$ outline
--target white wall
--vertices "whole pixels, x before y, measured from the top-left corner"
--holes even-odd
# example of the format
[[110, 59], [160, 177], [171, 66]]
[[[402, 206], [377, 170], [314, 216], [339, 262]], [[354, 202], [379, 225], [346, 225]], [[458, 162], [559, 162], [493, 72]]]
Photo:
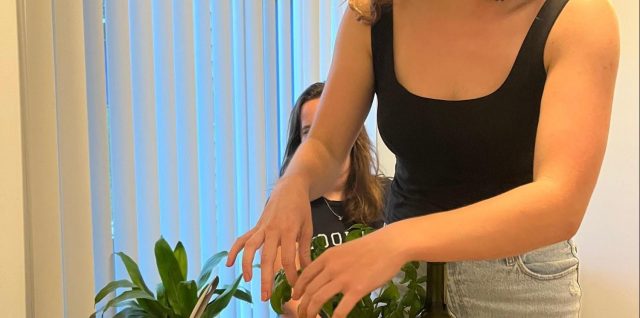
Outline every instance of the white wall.
[[0, 143], [0, 252], [0, 306], [4, 317], [25, 317], [26, 313], [25, 288], [25, 256], [23, 202], [22, 160], [20, 98], [18, 51], [17, 13], [15, 1], [2, 1], [0, 6]]
[[[585, 218], [576, 238], [581, 259], [581, 270], [580, 279], [583, 290], [583, 318], [599, 317], [638, 317], [638, 266], [639, 253], [638, 238], [639, 185], [638, 156], [638, 104], [638, 0], [611, 0], [618, 14], [621, 36], [621, 57], [608, 146], [600, 177]], [[393, 175], [395, 159], [378, 136], [378, 150], [382, 170], [388, 175]]]
[[638, 221], [638, 182], [638, 115], [638, 1], [612, 0], [618, 16], [621, 35], [621, 57], [612, 117], [608, 147], [598, 183], [584, 221], [576, 238], [582, 263], [581, 282], [584, 291], [583, 302], [584, 317], [638, 317]]

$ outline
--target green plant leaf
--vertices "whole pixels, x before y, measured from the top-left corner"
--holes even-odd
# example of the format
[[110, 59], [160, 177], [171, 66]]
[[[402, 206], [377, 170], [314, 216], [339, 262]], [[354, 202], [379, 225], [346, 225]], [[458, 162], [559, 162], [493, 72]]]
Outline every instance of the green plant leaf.
[[202, 268], [201, 272], [197, 281], [198, 290], [201, 290], [208, 282], [211, 274], [213, 270], [220, 262], [224, 258], [229, 254], [226, 250], [221, 252], [217, 253], [212, 256], [207, 260]]
[[334, 307], [331, 301], [327, 302], [322, 306], [322, 312], [328, 317], [332, 317], [333, 315]]
[[414, 303], [413, 302], [419, 298], [415, 291], [409, 290], [404, 295], [401, 300], [401, 304], [404, 306], [409, 306]]
[[389, 318], [404, 318], [404, 311], [402, 307], [397, 307], [389, 316]]
[[145, 299], [154, 300], [153, 296], [147, 293], [146, 291], [138, 289], [126, 291], [116, 297], [112, 299], [99, 311], [106, 312], [110, 308], [125, 305], [126, 301], [137, 299]]
[[411, 263], [407, 263], [400, 269], [405, 273], [404, 278], [400, 283], [400, 284], [404, 284], [411, 281], [415, 281], [417, 278], [417, 269]]
[[394, 312], [397, 307], [397, 304], [395, 303], [389, 303], [389, 304], [383, 307], [383, 317], [389, 317]]
[[367, 235], [375, 231], [375, 229], [370, 227], [366, 227], [368, 228], [363, 229], [364, 235]]
[[95, 304], [99, 303], [100, 301], [110, 293], [116, 291], [117, 288], [133, 288], [137, 285], [135, 285], [131, 282], [128, 280], [118, 280], [116, 281], [112, 281], [110, 282], [97, 293], [94, 299], [95, 300]]
[[187, 279], [188, 267], [188, 263], [186, 250], [183, 245], [182, 242], [179, 241], [176, 245], [174, 249], [174, 255], [176, 259], [178, 262], [182, 276], [182, 281], [186, 281]]
[[393, 282], [389, 282], [386, 287], [382, 293], [374, 302], [383, 302], [387, 304], [391, 304], [391, 303], [396, 301], [399, 297], [399, 291], [397, 287]]
[[363, 231], [359, 229], [357, 229], [349, 232], [346, 237], [345, 240], [347, 242], [357, 239], [363, 236]]
[[374, 305], [372, 300], [371, 298], [371, 294], [369, 294], [362, 298], [364, 305], [364, 306], [373, 308]]
[[179, 283], [181, 282], [182, 274], [177, 260], [169, 244], [162, 238], [156, 242], [155, 251], [156, 261], [161, 280], [163, 284], [169, 305], [173, 308], [178, 315], [189, 315], [190, 313], [186, 311], [185, 305], [186, 301], [183, 297], [178, 288]]
[[156, 300], [142, 299], [136, 299], [140, 307], [149, 313], [155, 316], [160, 317], [164, 317], [167, 315], [174, 315], [174, 312], [168, 308], [168, 305], [163, 305], [160, 301]]
[[347, 231], [360, 230], [364, 229], [366, 226], [366, 225], [359, 223], [355, 224], [353, 224], [353, 225], [349, 227]]
[[159, 317], [174, 317], [177, 315], [169, 307], [168, 299], [165, 293], [164, 287], [161, 282], [156, 286], [157, 301], [152, 301], [144, 299], [138, 300], [143, 308], [154, 314]]
[[282, 299], [283, 291], [283, 287], [281, 282], [280, 284], [276, 284], [274, 289], [272, 292], [270, 299], [270, 304], [272, 309], [279, 315], [285, 314], [282, 308], [283, 301]]
[[149, 318], [150, 316], [148, 313], [141, 309], [132, 307], [127, 307], [122, 310], [112, 317], [115, 318]]
[[180, 295], [183, 302], [184, 311], [183, 313], [189, 315], [192, 311], [196, 304], [198, 299], [197, 292], [197, 286], [195, 281], [189, 281], [187, 282], [179, 282], [178, 286], [178, 290]]
[[375, 308], [374, 311], [373, 317], [380, 317], [380, 315], [381, 315], [383, 311], [386, 306], [379, 306]]
[[214, 294], [216, 288], [219, 282], [219, 278], [216, 276], [212, 283], [206, 285], [202, 290], [199, 296], [196, 304], [196, 308], [194, 308], [190, 317], [194, 316], [197, 317], [201, 317], [209, 303], [209, 301]]
[[[246, 302], [248, 303], [252, 303], [252, 298], [249, 291], [242, 287], [238, 287], [238, 288], [234, 294], [233, 297]], [[223, 287], [225, 288], [214, 290], [214, 294], [219, 295], [221, 295], [225, 291], [228, 286], [229, 285], [225, 286]]]
[[241, 281], [242, 275], [240, 275], [235, 281], [233, 285], [229, 286], [222, 294], [210, 303], [206, 308], [201, 318], [212, 318], [217, 316], [223, 309], [227, 307], [231, 300]]
[[287, 280], [283, 270], [280, 270], [276, 275], [275, 285], [274, 289], [270, 298], [270, 303], [273, 310], [280, 315], [284, 314], [282, 307], [283, 304], [290, 300], [291, 292], [291, 287]]
[[412, 317], [416, 317], [422, 308], [422, 304], [424, 303], [416, 299], [411, 305], [409, 312], [409, 316]]
[[153, 293], [149, 289], [145, 283], [143, 279], [138, 266], [135, 261], [129, 257], [129, 256], [122, 252], [118, 252], [117, 254], [121, 259], [130, 277], [132, 282], [141, 289], [153, 296]]
[[234, 297], [238, 299], [246, 302], [252, 304], [252, 297], [250, 291], [245, 288], [241, 287], [239, 288], [238, 288], [234, 294]]
[[162, 305], [167, 306], [169, 305], [168, 300], [166, 296], [164, 287], [162, 283], [159, 283], [156, 288], [156, 295], [157, 299]]
[[373, 305], [369, 306], [369, 302], [371, 302], [370, 296], [368, 295], [364, 297], [354, 306], [354, 307], [347, 317], [350, 318], [366, 318], [373, 317], [374, 311]]
[[417, 285], [416, 290], [419, 300], [421, 303], [425, 303], [426, 299], [426, 289], [421, 285]]
[[233, 295], [233, 297], [234, 297], [240, 300], [244, 301], [248, 303], [252, 303], [252, 297], [250, 293], [250, 291], [245, 288], [239, 286]]
[[314, 260], [318, 257], [325, 251], [328, 244], [325, 237], [321, 236], [318, 236], [312, 239], [311, 248], [311, 259]]

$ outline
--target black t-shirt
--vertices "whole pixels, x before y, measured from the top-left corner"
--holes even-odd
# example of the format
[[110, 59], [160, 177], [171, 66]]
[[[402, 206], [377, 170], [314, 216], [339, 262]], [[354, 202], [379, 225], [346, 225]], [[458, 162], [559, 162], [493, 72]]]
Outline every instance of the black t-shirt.
[[[346, 236], [346, 230], [356, 222], [348, 220], [344, 207], [343, 201], [332, 201], [321, 197], [311, 202], [311, 207], [313, 227], [313, 237], [324, 236], [327, 246], [327, 248], [342, 244], [345, 240]], [[383, 224], [381, 220], [368, 225], [374, 228], [380, 228]], [[338, 219], [341, 215], [342, 220]]]

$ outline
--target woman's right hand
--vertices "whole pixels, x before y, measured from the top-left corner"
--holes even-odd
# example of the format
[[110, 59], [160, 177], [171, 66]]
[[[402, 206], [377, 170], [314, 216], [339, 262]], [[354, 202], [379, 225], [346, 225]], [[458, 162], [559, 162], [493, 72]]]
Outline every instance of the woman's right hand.
[[296, 254], [297, 249], [300, 262], [303, 267], [311, 263], [310, 248], [313, 231], [309, 195], [304, 183], [294, 177], [286, 177], [279, 180], [272, 192], [270, 197], [256, 226], [236, 240], [229, 253], [226, 265], [229, 267], [233, 265], [240, 250], [244, 249], [242, 260], [242, 269], [245, 282], [252, 279], [252, 267], [255, 254], [258, 249], [262, 248], [260, 267], [261, 271], [261, 300], [265, 301], [270, 298], [273, 283], [274, 267], [279, 246], [281, 249], [282, 265], [289, 281], [293, 285], [297, 281]]
[[337, 37], [331, 67], [326, 85], [321, 98], [318, 112], [308, 138], [299, 148], [287, 169], [288, 175], [279, 180], [256, 226], [244, 235], [237, 239], [230, 251], [226, 266], [233, 265], [240, 250], [245, 249], [242, 261], [242, 267], [245, 280], [251, 280], [252, 264], [256, 251], [262, 247], [261, 262], [262, 284], [262, 300], [266, 301], [270, 296], [273, 283], [273, 268], [277, 247], [281, 247], [283, 267], [291, 285], [295, 284], [298, 278], [295, 264], [296, 242], [300, 261], [303, 268], [311, 263], [310, 247], [313, 231], [311, 218], [310, 195], [319, 196], [330, 187], [338, 176], [340, 169], [354, 142], [370, 109], [374, 93], [373, 62], [371, 48], [371, 27], [358, 22], [356, 13], [346, 9]]

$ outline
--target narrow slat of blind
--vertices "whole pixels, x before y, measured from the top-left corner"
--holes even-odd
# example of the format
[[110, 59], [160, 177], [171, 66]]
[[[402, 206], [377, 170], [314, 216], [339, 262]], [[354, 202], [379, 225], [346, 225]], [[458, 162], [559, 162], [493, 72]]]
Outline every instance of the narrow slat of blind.
[[319, 50], [320, 36], [319, 25], [320, 0], [308, 0], [302, 1], [302, 11], [300, 16], [302, 29], [300, 31], [301, 36], [299, 39], [302, 43], [302, 64], [298, 66], [302, 73], [302, 80], [300, 89], [293, 92], [299, 95], [306, 87], [315, 82], [324, 80], [324, 76], [320, 76], [319, 68], [320, 54]]
[[112, 214], [110, 195], [110, 178], [109, 139], [106, 100], [106, 84], [105, 63], [103, 19], [103, 7], [100, 1], [84, 1], [84, 36], [86, 49], [87, 95], [91, 179], [93, 234], [93, 251], [95, 290], [95, 294], [114, 277], [113, 246], [111, 227]]
[[263, 38], [264, 80], [264, 100], [266, 112], [265, 115], [265, 126], [266, 158], [265, 167], [267, 192], [269, 194], [278, 177], [278, 170], [280, 163], [280, 157], [278, 135], [279, 131], [278, 122], [278, 117], [281, 108], [288, 109], [287, 107], [280, 107], [278, 104], [278, 62], [277, 51], [278, 47], [277, 40], [277, 10], [276, 5], [272, 5], [270, 0], [263, 0], [263, 13], [262, 34]]
[[55, 87], [56, 91], [58, 147], [60, 194], [60, 217], [61, 245], [57, 250], [62, 252], [62, 268], [65, 317], [80, 317], [92, 312], [92, 293], [94, 289], [92, 278], [94, 274], [91, 264], [92, 254], [91, 214], [87, 213], [91, 206], [88, 126], [87, 121], [85, 64], [80, 62], [85, 59], [85, 50], [83, 40], [83, 10], [81, 2], [53, 2], [54, 30]]
[[175, 77], [174, 60], [174, 52], [173, 9], [170, 1], [162, 0], [154, 0], [152, 5], [153, 19], [154, 65], [157, 122], [159, 193], [161, 234], [170, 242], [177, 242], [179, 238], [179, 228], [178, 173], [176, 107], [176, 94], [174, 81]]
[[[249, 201], [247, 189], [249, 188], [249, 164], [247, 139], [248, 131], [247, 118], [248, 114], [247, 95], [250, 92], [247, 87], [247, 82], [255, 80], [247, 72], [253, 71], [247, 67], [246, 48], [247, 35], [245, 21], [245, 1], [232, 1], [232, 47], [233, 53], [232, 62], [233, 68], [232, 72], [233, 88], [233, 116], [234, 126], [233, 134], [235, 141], [234, 147], [235, 151], [234, 157], [235, 165], [235, 198], [236, 204], [234, 212], [236, 216], [235, 231], [236, 236], [249, 230]], [[236, 301], [235, 305], [239, 317], [251, 317], [251, 310]], [[253, 104], [252, 111], [259, 106]], [[248, 6], [253, 5], [248, 2]]]
[[[176, 101], [178, 172], [178, 191], [180, 218], [180, 231], [179, 238], [189, 251], [200, 251], [199, 203], [197, 125], [194, 54], [194, 44], [193, 1], [173, 1], [174, 17], [174, 60], [176, 95]], [[195, 274], [199, 273], [201, 261], [199, 253], [190, 253], [188, 266], [190, 273]]]
[[304, 57], [304, 43], [302, 31], [303, 31], [303, 19], [307, 17], [303, 15], [303, 1], [292, 1], [291, 5], [292, 49], [292, 82], [293, 84], [292, 91], [294, 98], [303, 90], [304, 81], [303, 74], [303, 65], [305, 64]]
[[[121, 1], [108, 1], [105, 3], [106, 13], [107, 61], [107, 72], [110, 143], [110, 159], [112, 168], [111, 181], [111, 194], [113, 209], [114, 237], [114, 251], [124, 251], [134, 258], [138, 259], [137, 220], [135, 197], [134, 139], [131, 84], [131, 72], [129, 25], [129, 12], [128, 3]], [[116, 278], [126, 278], [126, 273], [120, 262], [116, 262]]]
[[[266, 185], [265, 197], [269, 195], [273, 187], [279, 176], [278, 170], [280, 163], [280, 144], [278, 136], [280, 132], [278, 118], [282, 108], [287, 109], [289, 107], [281, 107], [278, 103], [278, 72], [277, 11], [277, 6], [268, 0], [263, 0], [263, 21], [262, 25], [263, 47], [264, 86], [265, 128], [265, 140], [266, 148], [265, 169]], [[272, 311], [268, 303], [264, 303], [261, 310], [254, 306], [254, 312], [256, 317], [279, 317], [276, 313]], [[260, 284], [257, 283], [252, 286], [252, 295], [260, 295], [261, 291]], [[259, 217], [261, 212], [258, 206], [258, 213], [253, 214], [254, 219]], [[256, 202], [259, 207], [265, 200]]]
[[211, 12], [209, 0], [195, 0], [194, 5], [194, 22], [196, 97], [198, 152], [199, 185], [200, 231], [200, 257], [203, 262], [215, 252], [218, 239], [215, 229], [216, 218], [215, 191], [215, 147], [213, 100], [212, 90], [213, 86], [212, 73], [212, 51]]
[[279, 152], [279, 161], [283, 159], [286, 148], [288, 120], [290, 110], [295, 101], [293, 90], [293, 59], [292, 10], [292, 4], [287, 1], [276, 1], [277, 54], [278, 116], [279, 130], [278, 128]]
[[[215, 199], [217, 212], [216, 216], [215, 229], [218, 239], [216, 250], [228, 250], [236, 237], [236, 200], [235, 173], [236, 169], [235, 156], [235, 139], [231, 132], [235, 131], [234, 114], [233, 46], [232, 39], [235, 35], [230, 31], [233, 30], [231, 4], [226, 1], [212, 1], [212, 35], [214, 119], [216, 188]], [[230, 282], [235, 278], [237, 265], [234, 269], [222, 266], [219, 271], [221, 282]], [[238, 317], [235, 306], [230, 306], [220, 316], [227, 318]]]
[[[267, 187], [266, 173], [267, 169], [266, 164], [268, 157], [275, 153], [267, 149], [274, 143], [268, 143], [265, 137], [266, 114], [271, 111], [265, 104], [266, 64], [273, 63], [265, 60], [264, 49], [263, 24], [265, 9], [262, 4], [253, 0], [245, 0], [246, 79], [246, 90], [252, 93], [246, 94], [247, 110], [246, 116], [247, 120], [246, 130], [247, 136], [247, 148], [251, 154], [262, 154], [261, 156], [249, 155], [247, 168], [248, 184], [244, 190], [248, 200], [248, 207], [246, 211], [248, 219], [247, 231], [250, 226], [257, 223], [266, 199]], [[255, 277], [251, 284], [252, 295], [260, 295], [260, 288], [261, 276], [259, 271], [255, 271]], [[268, 317], [268, 312], [266, 306], [254, 306], [252, 317]], [[273, 169], [278, 167], [269, 167]]]
[[321, 78], [327, 78], [331, 59], [331, 53], [327, 54], [326, 52], [331, 52], [331, 40], [332, 6], [334, 5], [333, 1], [320, 1], [319, 5], [318, 16], [319, 29], [318, 42], [319, 68], [319, 73]]
[[[155, 242], [160, 236], [160, 216], [158, 188], [158, 170], [156, 117], [154, 87], [154, 68], [151, 5], [150, 1], [131, 1], [129, 14], [131, 41], [131, 73], [135, 156], [135, 181], [136, 207], [138, 223], [137, 231], [138, 239], [138, 263], [148, 284], [153, 288], [160, 281], [157, 272], [153, 247]], [[119, 222], [116, 226], [122, 226]]]
[[342, 18], [346, 9], [348, 8], [347, 1], [339, 0], [330, 0], [332, 4], [331, 9], [332, 10], [331, 17], [331, 27], [330, 31], [331, 37], [329, 54], [332, 54], [334, 50], [335, 41]]

